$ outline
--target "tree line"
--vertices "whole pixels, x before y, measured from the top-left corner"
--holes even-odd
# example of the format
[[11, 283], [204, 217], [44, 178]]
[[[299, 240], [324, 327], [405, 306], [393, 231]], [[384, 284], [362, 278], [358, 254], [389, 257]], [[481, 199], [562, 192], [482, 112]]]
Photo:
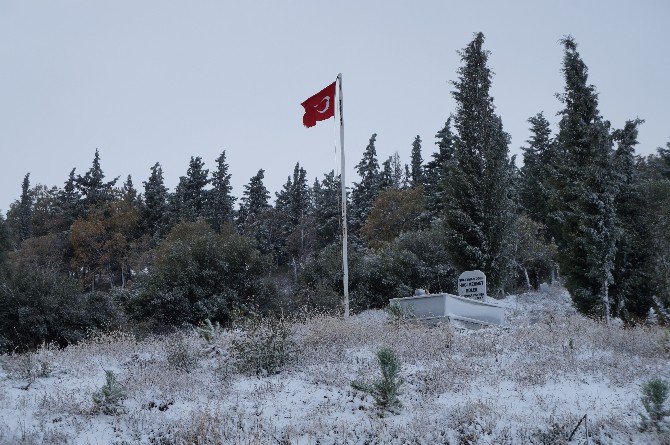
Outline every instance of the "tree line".
[[[460, 53], [462, 63], [452, 84], [456, 107], [435, 136], [435, 148], [425, 163], [421, 136], [411, 141], [411, 161], [404, 165], [397, 153], [380, 163], [376, 151], [376, 133], [372, 135], [356, 168], [359, 178], [348, 191], [352, 304], [357, 308], [383, 307], [390, 298], [409, 295], [415, 288], [454, 292], [457, 273], [478, 268], [487, 274], [491, 296], [561, 278], [581, 312], [610, 321], [614, 316], [632, 323], [646, 316], [650, 309], [664, 313], [670, 302], [670, 237], [666, 228], [670, 218], [670, 144], [645, 158], [634, 153], [642, 120], [634, 117], [617, 129], [599, 113], [597, 89], [588, 82], [588, 70], [572, 37], [562, 38], [564, 87], [555, 135], [542, 111], [528, 119], [530, 136], [523, 148], [523, 166], [519, 169], [509, 153], [509, 139], [490, 93], [493, 78], [481, 32]], [[160, 162], [152, 166], [140, 193], [130, 177], [106, 179], [97, 149], [90, 168], [82, 175], [72, 169], [62, 187], [31, 186], [30, 173], [23, 179], [20, 196], [0, 221], [0, 347], [16, 347], [52, 339], [65, 345], [80, 338], [85, 327], [102, 328], [125, 323], [147, 321], [155, 327], [215, 319], [226, 322], [238, 313], [296, 308], [304, 305], [337, 311], [342, 290], [340, 181], [334, 170], [309, 183], [307, 172], [298, 162], [272, 203], [261, 168], [247, 183], [240, 198], [233, 196], [225, 150], [210, 171], [199, 156], [193, 156], [173, 192], [166, 187]]]

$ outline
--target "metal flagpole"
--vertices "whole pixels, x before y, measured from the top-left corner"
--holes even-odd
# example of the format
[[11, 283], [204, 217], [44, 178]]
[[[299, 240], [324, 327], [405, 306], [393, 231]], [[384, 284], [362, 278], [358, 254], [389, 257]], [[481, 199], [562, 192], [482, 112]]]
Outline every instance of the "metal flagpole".
[[342, 208], [342, 238], [343, 246], [342, 250], [343, 256], [343, 282], [344, 304], [344, 315], [345, 319], [349, 317], [350, 313], [349, 304], [348, 273], [348, 246], [347, 225], [346, 202], [345, 160], [344, 145], [343, 103], [342, 86], [342, 74], [340, 73], [337, 77], [339, 97], [340, 136], [341, 166], [341, 186]]

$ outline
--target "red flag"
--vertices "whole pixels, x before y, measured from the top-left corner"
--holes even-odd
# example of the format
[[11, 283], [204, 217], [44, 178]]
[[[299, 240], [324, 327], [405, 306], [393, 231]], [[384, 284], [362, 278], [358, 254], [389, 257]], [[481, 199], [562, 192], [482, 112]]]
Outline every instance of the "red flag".
[[305, 108], [305, 113], [303, 117], [303, 123], [307, 128], [314, 126], [316, 122], [328, 119], [334, 116], [335, 104], [335, 98], [336, 82], [333, 83], [306, 100], [301, 105]]

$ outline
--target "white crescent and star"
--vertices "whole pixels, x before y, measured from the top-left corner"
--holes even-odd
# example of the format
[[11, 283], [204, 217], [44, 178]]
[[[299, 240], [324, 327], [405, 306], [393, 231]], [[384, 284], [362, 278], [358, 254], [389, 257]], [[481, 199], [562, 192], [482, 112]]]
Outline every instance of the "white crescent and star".
[[325, 108], [324, 108], [321, 110], [320, 110], [316, 107], [315, 107], [317, 112], [321, 114], [322, 114], [328, 111], [330, 107], [330, 96], [325, 96], [321, 101], [322, 103], [325, 99], [326, 103]]

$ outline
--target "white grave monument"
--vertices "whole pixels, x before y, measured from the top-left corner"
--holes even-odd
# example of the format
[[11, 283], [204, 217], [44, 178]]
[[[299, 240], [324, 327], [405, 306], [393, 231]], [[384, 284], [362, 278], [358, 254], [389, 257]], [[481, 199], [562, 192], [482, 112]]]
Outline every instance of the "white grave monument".
[[486, 276], [482, 271], [478, 270], [466, 271], [461, 274], [458, 279], [458, 295], [463, 297], [472, 298], [478, 300], [483, 300], [486, 296]]
[[407, 316], [429, 322], [437, 322], [447, 319], [463, 327], [472, 328], [504, 324], [504, 308], [491, 301], [485, 301], [486, 293], [486, 277], [483, 272], [477, 270], [464, 272], [458, 279], [458, 296], [446, 293], [436, 294], [427, 294], [422, 290], [417, 290], [414, 296], [402, 298], [391, 299], [390, 304], [397, 305]]

